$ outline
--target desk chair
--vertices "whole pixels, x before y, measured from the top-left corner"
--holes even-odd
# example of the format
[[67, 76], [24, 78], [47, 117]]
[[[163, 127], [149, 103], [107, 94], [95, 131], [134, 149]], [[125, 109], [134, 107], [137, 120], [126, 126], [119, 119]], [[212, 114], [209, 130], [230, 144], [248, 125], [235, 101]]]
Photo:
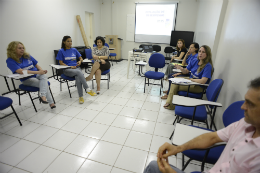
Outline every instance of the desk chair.
[[[92, 61], [92, 64], [94, 64], [94, 61], [92, 55], [92, 50], [90, 49], [85, 49], [86, 60], [87, 59], [88, 59]], [[85, 72], [89, 74], [91, 72], [86, 70], [91, 69], [91, 66], [87, 65], [87, 68], [85, 65]]]
[[[110, 59], [112, 56], [115, 57], [116, 60], [116, 55], [118, 54], [115, 53], [110, 53], [109, 56]], [[106, 46], [109, 48], [109, 46], [106, 42], [105, 45]], [[113, 62], [111, 58], [111, 63], [113, 67]], [[117, 62], [116, 61], [116, 63], [117, 63]]]
[[[158, 85], [162, 86], [160, 88], [160, 93], [161, 95], [161, 91], [163, 87], [163, 81], [162, 81], [164, 77], [164, 73], [160, 72], [158, 72], [158, 68], [163, 68], [165, 65], [165, 59], [163, 55], [159, 53], [154, 53], [156, 54], [152, 54], [149, 60], [149, 62], [148, 62], [150, 67], [154, 67], [155, 69], [155, 71], [148, 71], [143, 75], [145, 75], [144, 92], [145, 94], [145, 90], [146, 84], [148, 84], [149, 87], [149, 79], [160, 80], [161, 80], [161, 84], [152, 84], [154, 85]], [[147, 83], [146, 82], [146, 78], [148, 79], [148, 83]]]
[[[107, 86], [109, 90], [110, 75], [110, 69], [107, 70], [102, 72], [101, 75], [101, 76], [104, 75], [102, 76], [106, 75], [108, 77], [105, 79], [100, 78], [102, 79], [100, 80], [107, 80]], [[89, 59], [93, 59], [92, 54], [92, 50], [90, 49], [85, 49], [86, 58]], [[93, 77], [92, 84], [92, 88], [94, 88], [94, 82], [93, 81], [97, 79], [94, 79]], [[94, 63], [94, 60], [92, 60], [92, 63]], [[87, 72], [85, 68], [86, 74]]]
[[159, 45], [152, 45], [153, 49], [153, 51], [157, 52], [157, 53], [161, 51], [161, 46]]
[[70, 95], [70, 99], [71, 97], [72, 99], [70, 89], [72, 87], [76, 87], [76, 83], [73, 85], [69, 85], [69, 83], [67, 82], [71, 81], [75, 81], [75, 77], [71, 77], [64, 75], [66, 74], [61, 74], [60, 85], [65, 82], [66, 83], [67, 83], [68, 90]]
[[14, 113], [21, 127], [22, 125], [22, 124], [15, 110], [12, 105], [13, 101], [13, 100], [7, 97], [4, 97], [0, 96], [0, 110], [3, 110], [9, 107], [11, 107], [13, 112], [9, 114], [2, 117], [0, 117], [0, 119], [3, 119], [9, 116], [13, 113]]
[[[201, 172], [203, 172], [205, 163], [215, 164], [219, 158], [225, 147], [225, 145], [221, 146], [217, 146], [204, 150], [187, 150], [183, 152], [182, 153], [182, 171], [184, 171], [187, 166], [190, 162], [192, 160], [196, 160], [202, 162], [201, 167]], [[245, 101], [238, 101], [233, 103], [224, 111], [222, 119], [225, 127], [239, 120], [244, 117], [244, 110], [241, 109], [241, 107], [244, 102]], [[184, 166], [184, 155], [188, 157], [189, 157], [189, 159]], [[213, 131], [212, 130], [203, 128], [201, 128], [209, 131]], [[201, 127], [193, 126], [200, 129]]]
[[176, 51], [171, 47], [165, 47], [164, 51], [166, 55], [165, 58], [165, 65], [166, 64], [170, 64], [168, 63], [166, 63], [166, 61], [169, 61], [170, 62], [172, 53]]
[[[210, 106], [213, 110], [214, 108], [212, 116], [211, 114], [211, 123], [210, 128], [212, 128], [212, 125], [216, 128], [214, 121], [214, 118], [216, 110], [216, 106], [212, 106], [209, 104], [199, 104], [195, 106], [184, 106], [186, 105], [179, 106], [178, 103], [176, 103], [175, 112], [176, 117], [173, 123], [174, 126], [175, 122], [180, 123], [180, 122], [183, 118], [192, 120], [191, 121], [191, 124], [192, 126], [194, 121], [204, 122], [206, 125], [208, 129], [209, 127], [207, 119], [207, 114], [206, 105], [210, 105]], [[222, 79], [216, 79], [210, 83], [206, 91], [206, 94], [208, 101], [212, 102], [216, 102], [224, 82]], [[187, 98], [187, 101], [192, 100], [192, 98]], [[171, 139], [172, 138], [173, 132], [170, 138]], [[196, 100], [198, 99], [193, 99]]]
[[[37, 110], [33, 101], [33, 100], [38, 99], [40, 98], [39, 93], [39, 88], [37, 87], [29, 86], [21, 84], [20, 83], [19, 88], [20, 90], [18, 90], [19, 104], [20, 105], [21, 105], [20, 96], [24, 94], [28, 93], [29, 96], [36, 112], [37, 112]], [[31, 94], [30, 93], [32, 92], [38, 92], [38, 97], [32, 98]], [[50, 83], [48, 80], [49, 89], [54, 102], [55, 104], [55, 101], [50, 87]], [[24, 93], [20, 93], [20, 91], [21, 90], [25, 92]]]

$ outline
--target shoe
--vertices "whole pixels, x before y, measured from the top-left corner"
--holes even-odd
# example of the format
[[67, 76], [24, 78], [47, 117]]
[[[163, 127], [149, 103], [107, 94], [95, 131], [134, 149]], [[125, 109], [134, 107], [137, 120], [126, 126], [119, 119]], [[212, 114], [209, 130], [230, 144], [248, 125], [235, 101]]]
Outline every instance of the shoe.
[[48, 104], [48, 102], [41, 99], [43, 98], [39, 97], [40, 103], [47, 104]]
[[82, 104], [84, 103], [84, 101], [83, 97], [80, 97], [79, 99], [79, 103]]
[[92, 90], [91, 90], [88, 92], [87, 93], [92, 96], [96, 96], [97, 94]]
[[96, 91], [97, 95], [101, 94], [100, 93], [100, 91]]
[[53, 109], [57, 107], [55, 105], [50, 108]]
[[169, 91], [167, 90], [165, 91], [163, 91], [163, 93], [167, 93]]

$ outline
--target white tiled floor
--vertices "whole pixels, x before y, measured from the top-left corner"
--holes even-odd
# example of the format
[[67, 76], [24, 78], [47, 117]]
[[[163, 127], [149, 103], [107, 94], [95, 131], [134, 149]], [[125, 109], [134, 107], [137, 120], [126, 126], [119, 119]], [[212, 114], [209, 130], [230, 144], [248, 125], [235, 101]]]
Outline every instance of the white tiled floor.
[[[59, 83], [53, 79], [49, 79], [56, 103], [57, 109], [51, 109], [46, 105], [39, 104], [39, 102], [35, 101], [38, 110], [37, 114], [34, 110], [28, 96], [22, 95], [22, 106], [18, 106], [18, 97], [14, 94], [5, 95], [15, 100], [13, 104], [24, 126], [20, 127], [16, 119], [11, 116], [0, 121], [0, 173], [24, 173], [29, 172], [42, 173], [72, 173], [76, 172], [81, 173], [142, 173], [146, 165], [152, 160], [156, 159], [156, 154], [159, 147], [166, 142], [170, 142], [168, 138], [171, 134], [174, 128], [172, 124], [174, 117], [174, 112], [163, 108], [165, 100], [160, 100], [159, 87], [154, 85], [146, 86], [146, 93], [143, 92], [144, 86], [144, 78], [140, 77], [130, 69], [130, 76], [128, 80], [126, 76], [127, 61], [122, 61], [111, 67], [111, 79], [108, 90], [106, 81], [101, 81], [101, 95], [94, 97], [84, 94], [85, 104], [79, 104], [76, 88], [71, 88], [72, 94], [72, 98], [70, 98], [66, 87], [63, 83], [63, 90], [60, 92]], [[176, 161], [175, 156], [170, 157], [170, 163], [181, 168], [181, 154]], [[200, 167], [194, 164], [190, 164], [186, 169], [186, 172], [199, 171]], [[7, 113], [11, 110], [7, 109], [0, 113]]]

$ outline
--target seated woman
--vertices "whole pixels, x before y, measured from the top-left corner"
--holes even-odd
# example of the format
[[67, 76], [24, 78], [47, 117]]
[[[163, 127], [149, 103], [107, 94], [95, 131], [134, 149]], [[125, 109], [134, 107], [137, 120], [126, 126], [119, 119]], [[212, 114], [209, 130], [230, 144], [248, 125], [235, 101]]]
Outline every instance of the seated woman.
[[[176, 45], [177, 51], [177, 55], [175, 55], [171, 57], [171, 61], [169, 62], [173, 62], [175, 58], [176, 59], [180, 60], [184, 58], [187, 52], [187, 48], [185, 46], [185, 41], [183, 39], [179, 39], [177, 43], [177, 47]], [[168, 64], [165, 74], [166, 78], [164, 79], [167, 79], [167, 76], [172, 73], [172, 68], [173, 70], [174, 66], [173, 64]]]
[[92, 79], [94, 74], [95, 74], [95, 77], [97, 85], [97, 94], [101, 93], [100, 92], [100, 87], [101, 73], [111, 68], [109, 67], [111, 66], [108, 60], [108, 55], [109, 57], [110, 52], [107, 46], [103, 46], [105, 45], [105, 41], [103, 37], [99, 36], [97, 36], [95, 41], [94, 41], [97, 46], [92, 49], [92, 54], [94, 61], [95, 59], [95, 64], [94, 62], [90, 75], [85, 79], [88, 81]]
[[[176, 68], [182, 70], [180, 71], [184, 74], [188, 74], [190, 70], [191, 72], [190, 78], [186, 77], [186, 79], [190, 79], [191, 81], [203, 84], [209, 83], [210, 80], [213, 73], [213, 69], [212, 56], [210, 47], [204, 45], [200, 47], [197, 59], [196, 59], [189, 63], [190, 64], [186, 67], [188, 68], [183, 68], [177, 64]], [[177, 95], [178, 91], [188, 91], [188, 86], [173, 84], [172, 83], [171, 88], [166, 103], [163, 108], [174, 110], [176, 106], [172, 104], [172, 100], [174, 95]], [[203, 92], [203, 88], [201, 86], [195, 85], [191, 85], [189, 91], [195, 93], [199, 93]]]
[[[62, 65], [68, 66], [72, 67], [68, 69], [64, 69], [64, 71], [63, 71], [65, 75], [71, 77], [75, 77], [76, 83], [77, 88], [79, 97], [79, 103], [82, 104], [84, 103], [83, 95], [83, 91], [82, 86], [83, 86], [87, 93], [92, 96], [96, 96], [96, 93], [91, 90], [88, 86], [86, 82], [85, 78], [81, 70], [80, 66], [83, 60], [80, 53], [75, 48], [71, 48], [72, 44], [72, 40], [70, 36], [64, 36], [62, 40], [61, 47], [61, 48], [58, 53], [56, 59], [59, 60], [59, 64]], [[77, 63], [77, 59], [78, 57], [79, 61]]]
[[51, 109], [56, 108], [56, 107], [50, 93], [47, 78], [45, 74], [47, 73], [47, 70], [43, 70], [38, 64], [38, 61], [33, 58], [30, 54], [26, 52], [23, 43], [16, 41], [12, 41], [14, 42], [9, 43], [7, 50], [7, 57], [8, 57], [6, 61], [8, 68], [14, 73], [23, 74], [26, 70], [28, 74], [33, 74], [35, 75], [20, 80], [23, 84], [29, 86], [38, 87], [39, 89], [40, 97], [40, 101], [45, 104], [49, 104], [51, 108]]
[[[190, 45], [189, 49], [184, 58], [182, 63], [183, 67], [184, 65], [188, 65], [192, 60], [197, 59], [199, 47], [199, 44], [195, 42], [194, 42]], [[175, 72], [176, 73], [170, 73], [172, 74], [168, 75], [168, 79], [173, 78], [179, 76], [183, 77], [187, 77], [189, 76], [189, 72], [188, 74], [184, 74]], [[168, 90], [162, 92], [166, 93], [168, 93], [161, 97], [161, 99], [167, 99], [170, 89], [171, 83], [172, 83], [169, 79], [169, 86]]]

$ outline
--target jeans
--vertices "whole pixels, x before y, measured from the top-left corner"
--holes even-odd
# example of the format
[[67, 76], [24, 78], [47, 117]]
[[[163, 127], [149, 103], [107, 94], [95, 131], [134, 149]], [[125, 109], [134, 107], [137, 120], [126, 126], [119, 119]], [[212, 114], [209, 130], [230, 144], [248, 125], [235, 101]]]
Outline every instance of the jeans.
[[40, 96], [40, 97], [44, 96], [46, 97], [49, 104], [50, 104], [54, 103], [51, 95], [49, 90], [48, 81], [46, 76], [44, 73], [43, 75], [37, 74], [35, 78], [30, 78], [22, 82], [25, 85], [30, 86], [37, 87], [39, 88]]
[[[151, 161], [147, 167], [145, 169], [143, 173], [161, 173], [158, 166], [157, 161]], [[178, 173], [186, 173], [177, 168], [171, 165], [170, 165], [172, 169], [176, 171]]]
[[87, 84], [86, 80], [79, 66], [78, 68], [74, 69], [65, 69], [64, 72], [65, 75], [71, 77], [75, 77], [76, 83], [77, 88], [79, 97], [82, 97], [83, 96], [83, 92], [82, 85], [84, 88], [85, 89], [89, 88]]

